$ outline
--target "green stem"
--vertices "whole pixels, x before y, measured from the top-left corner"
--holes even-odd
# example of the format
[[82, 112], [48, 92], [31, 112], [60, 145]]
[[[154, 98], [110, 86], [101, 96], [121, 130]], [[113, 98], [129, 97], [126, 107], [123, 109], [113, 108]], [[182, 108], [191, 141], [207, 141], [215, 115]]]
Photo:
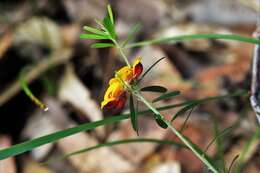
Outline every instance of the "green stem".
[[131, 68], [131, 64], [129, 63], [128, 59], [124, 53], [123, 49], [116, 40], [112, 39], [112, 40], [116, 46], [116, 47], [119, 51], [124, 60], [127, 65], [127, 66]]
[[254, 38], [248, 37], [243, 36], [234, 34], [193, 34], [189, 35], [182, 35], [170, 37], [161, 38], [157, 39], [153, 39], [135, 43], [130, 44], [126, 46], [126, 48], [130, 48], [144, 46], [153, 44], [166, 43], [171, 43], [179, 41], [193, 40], [196, 39], [219, 39], [232, 40], [244, 42], [256, 44], [260, 44], [260, 40]]
[[207, 165], [210, 170], [212, 170], [212, 172], [217, 173], [219, 172], [212, 163], [209, 162], [205, 157], [204, 153], [201, 154], [201, 153], [197, 151], [197, 150], [192, 143], [188, 140], [177, 130], [172, 126], [171, 122], [170, 122], [164, 118], [158, 110], [148, 101], [142, 95], [139, 91], [135, 90], [134, 92], [133, 90], [133, 94], [137, 97], [149, 108], [154, 112], [157, 117], [158, 115], [160, 119], [165, 122], [174, 134], [190, 149], [201, 161]]

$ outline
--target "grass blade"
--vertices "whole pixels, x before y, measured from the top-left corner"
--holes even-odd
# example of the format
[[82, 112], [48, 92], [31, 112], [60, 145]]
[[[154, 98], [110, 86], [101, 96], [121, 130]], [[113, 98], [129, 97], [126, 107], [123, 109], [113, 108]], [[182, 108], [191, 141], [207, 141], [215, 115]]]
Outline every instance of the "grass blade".
[[193, 112], [194, 108], [193, 106], [190, 110], [190, 111], [186, 117], [185, 120], [180, 129], [181, 134], [185, 128], [188, 121], [190, 117], [192, 112]]
[[183, 114], [187, 111], [194, 108], [195, 107], [199, 104], [198, 102], [195, 102], [191, 103], [184, 107], [175, 114], [171, 120], [172, 123], [179, 115]]
[[123, 42], [122, 47], [125, 47], [128, 43], [130, 41], [133, 39], [137, 32], [139, 32], [139, 31], [141, 28], [141, 24], [139, 23], [137, 23], [130, 31], [125, 41]]
[[104, 36], [102, 37], [107, 37], [108, 39], [108, 36], [105, 32], [95, 28], [88, 26], [84, 26], [83, 29], [89, 32], [94, 34]]
[[20, 81], [21, 87], [25, 93], [32, 101], [33, 102], [39, 107], [43, 110], [46, 111], [48, 111], [48, 107], [42, 102], [33, 94], [29, 88], [29, 87], [25, 79], [25, 74], [29, 67], [26, 67], [22, 69], [20, 73], [19, 79]]
[[158, 102], [158, 101], [167, 99], [175, 97], [179, 95], [180, 95], [180, 91], [172, 91], [174, 92], [167, 93], [162, 95], [158, 97], [151, 102], [155, 103], [153, 102]]
[[260, 129], [259, 127], [256, 131], [248, 141], [245, 145], [241, 153], [241, 157], [240, 155], [238, 162], [238, 165], [236, 169], [236, 172], [238, 173], [242, 173], [242, 170], [245, 163], [245, 159], [248, 152], [249, 150], [250, 152], [250, 147], [255, 143], [258, 138], [260, 138]]
[[145, 92], [156, 92], [163, 93], [167, 92], [167, 89], [165, 87], [156, 85], [151, 85], [153, 86], [148, 86], [141, 89], [140, 91]]
[[[43, 145], [49, 143], [54, 142], [65, 137], [84, 131], [86, 131], [94, 129], [100, 126], [110, 124], [124, 120], [129, 118], [129, 114], [123, 114], [111, 117], [101, 120], [89, 123], [82, 124], [78, 126], [59, 131], [54, 133], [37, 138], [18, 144], [12, 146], [8, 148], [0, 150], [0, 160], [4, 159], [8, 157], [15, 156], [22, 153], [29, 151], [35, 148]], [[203, 99], [197, 100], [198, 101], [205, 101], [205, 100], [209, 101], [223, 99], [229, 97], [241, 96], [245, 96], [245, 92], [235, 92], [235, 93], [227, 95], [211, 97]], [[189, 102], [184, 102], [176, 104], [160, 107], [159, 106], [158, 110], [161, 111], [178, 107], [183, 106], [190, 104], [191, 101], [187, 101]], [[152, 110], [145, 110], [137, 113], [137, 115], [141, 115], [152, 112], [150, 111]]]
[[109, 39], [109, 37], [101, 35], [91, 34], [80, 34], [80, 39], [91, 39], [102, 40]]
[[171, 37], [161, 38], [149, 40], [144, 41], [130, 44], [126, 46], [127, 48], [140, 47], [155, 44], [159, 44], [174, 43], [180, 41], [192, 40], [199, 39], [217, 39], [232, 40], [250, 43], [255, 44], [260, 44], [260, 40], [250, 37], [245, 37], [240, 35], [232, 34], [216, 34], [212, 33], [210, 34], [196, 34], [186, 35], [182, 35]]
[[212, 144], [218, 139], [230, 132], [230, 130], [232, 130], [236, 125], [237, 124], [230, 126], [226, 128], [222, 131], [216, 136], [211, 140], [204, 151], [206, 153]]
[[226, 166], [224, 158], [224, 154], [223, 141], [222, 143], [223, 139], [221, 138], [216, 137], [219, 136], [221, 133], [219, 129], [219, 126], [217, 121], [215, 117], [212, 118], [213, 124], [214, 136], [216, 140], [215, 139], [216, 147], [216, 157], [215, 155], [216, 159], [215, 159], [217, 163], [218, 159], [220, 162], [219, 166], [223, 171], [223, 173], [227, 173]]
[[131, 121], [133, 129], [137, 132], [137, 136], [138, 134], [138, 124], [136, 112], [134, 105], [133, 99], [133, 95], [131, 93], [130, 97], [129, 102], [130, 109]]
[[231, 173], [232, 167], [235, 162], [239, 157], [239, 155], [236, 155], [233, 159], [229, 167], [228, 172], [229, 173]]
[[146, 142], [157, 143], [163, 145], [172, 145], [177, 147], [186, 148], [188, 148], [184, 145], [183, 144], [168, 140], [163, 140], [148, 138], [135, 138], [133, 139], [127, 139], [115, 141], [103, 143], [104, 144], [99, 144], [94, 146], [82, 149], [78, 151], [77, 151], [67, 154], [61, 158], [67, 158], [71, 156], [72, 156], [86, 152], [96, 149], [104, 147], [110, 147], [116, 145], [126, 144], [133, 143], [148, 143]]
[[163, 57], [161, 58], [152, 64], [143, 74], [138, 81], [138, 84], [140, 82], [151, 69], [162, 60], [166, 57]]
[[93, 43], [92, 45], [91, 43], [91, 48], [101, 48], [114, 47], [114, 44], [112, 43]]

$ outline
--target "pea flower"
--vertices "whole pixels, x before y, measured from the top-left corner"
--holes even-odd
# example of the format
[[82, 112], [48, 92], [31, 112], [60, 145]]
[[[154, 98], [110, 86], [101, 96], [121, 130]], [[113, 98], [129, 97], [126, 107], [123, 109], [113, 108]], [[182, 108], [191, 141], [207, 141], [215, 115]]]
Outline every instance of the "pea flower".
[[130, 84], [140, 76], [143, 70], [143, 67], [141, 63], [141, 57], [137, 57], [133, 63], [132, 67], [125, 66], [123, 67], [118, 71], [117, 70], [117, 75], [109, 81], [109, 86], [105, 93], [104, 98], [101, 104], [101, 108], [104, 109], [114, 109], [118, 110], [122, 109], [125, 105], [127, 98], [127, 90], [125, 86], [124, 87], [124, 82]]

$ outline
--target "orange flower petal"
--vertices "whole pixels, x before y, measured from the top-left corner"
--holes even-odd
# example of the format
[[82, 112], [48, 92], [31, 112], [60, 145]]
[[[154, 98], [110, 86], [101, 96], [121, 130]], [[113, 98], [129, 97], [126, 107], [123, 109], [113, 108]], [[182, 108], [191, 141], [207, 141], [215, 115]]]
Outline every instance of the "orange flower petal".
[[112, 98], [116, 98], [116, 99], [120, 97], [120, 95], [124, 92], [124, 88], [122, 84], [119, 82], [115, 82], [111, 84], [108, 88], [104, 96], [104, 100], [108, 100]]
[[133, 78], [133, 72], [132, 68], [131, 68], [127, 66], [126, 66], [122, 68], [118, 71], [118, 75], [120, 75], [120, 76], [123, 81], [130, 82]]
[[110, 78], [109, 85], [111, 85], [116, 83], [120, 83], [120, 80], [117, 78], [112, 78], [111, 80]]
[[101, 109], [112, 109], [116, 106], [117, 102], [115, 99], [116, 98], [111, 98], [113, 99], [110, 99], [102, 101], [101, 105]]

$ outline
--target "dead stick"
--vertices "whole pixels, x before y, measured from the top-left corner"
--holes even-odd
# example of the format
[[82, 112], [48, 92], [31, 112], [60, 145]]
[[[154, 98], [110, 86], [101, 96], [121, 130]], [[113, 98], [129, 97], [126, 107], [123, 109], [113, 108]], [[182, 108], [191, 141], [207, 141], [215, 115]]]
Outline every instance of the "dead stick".
[[[252, 76], [251, 91], [251, 95], [250, 99], [251, 105], [256, 114], [257, 120], [258, 118], [258, 122], [260, 125], [260, 45], [255, 45], [253, 56], [252, 67]], [[260, 31], [258, 28], [253, 35], [255, 38], [260, 39]]]

